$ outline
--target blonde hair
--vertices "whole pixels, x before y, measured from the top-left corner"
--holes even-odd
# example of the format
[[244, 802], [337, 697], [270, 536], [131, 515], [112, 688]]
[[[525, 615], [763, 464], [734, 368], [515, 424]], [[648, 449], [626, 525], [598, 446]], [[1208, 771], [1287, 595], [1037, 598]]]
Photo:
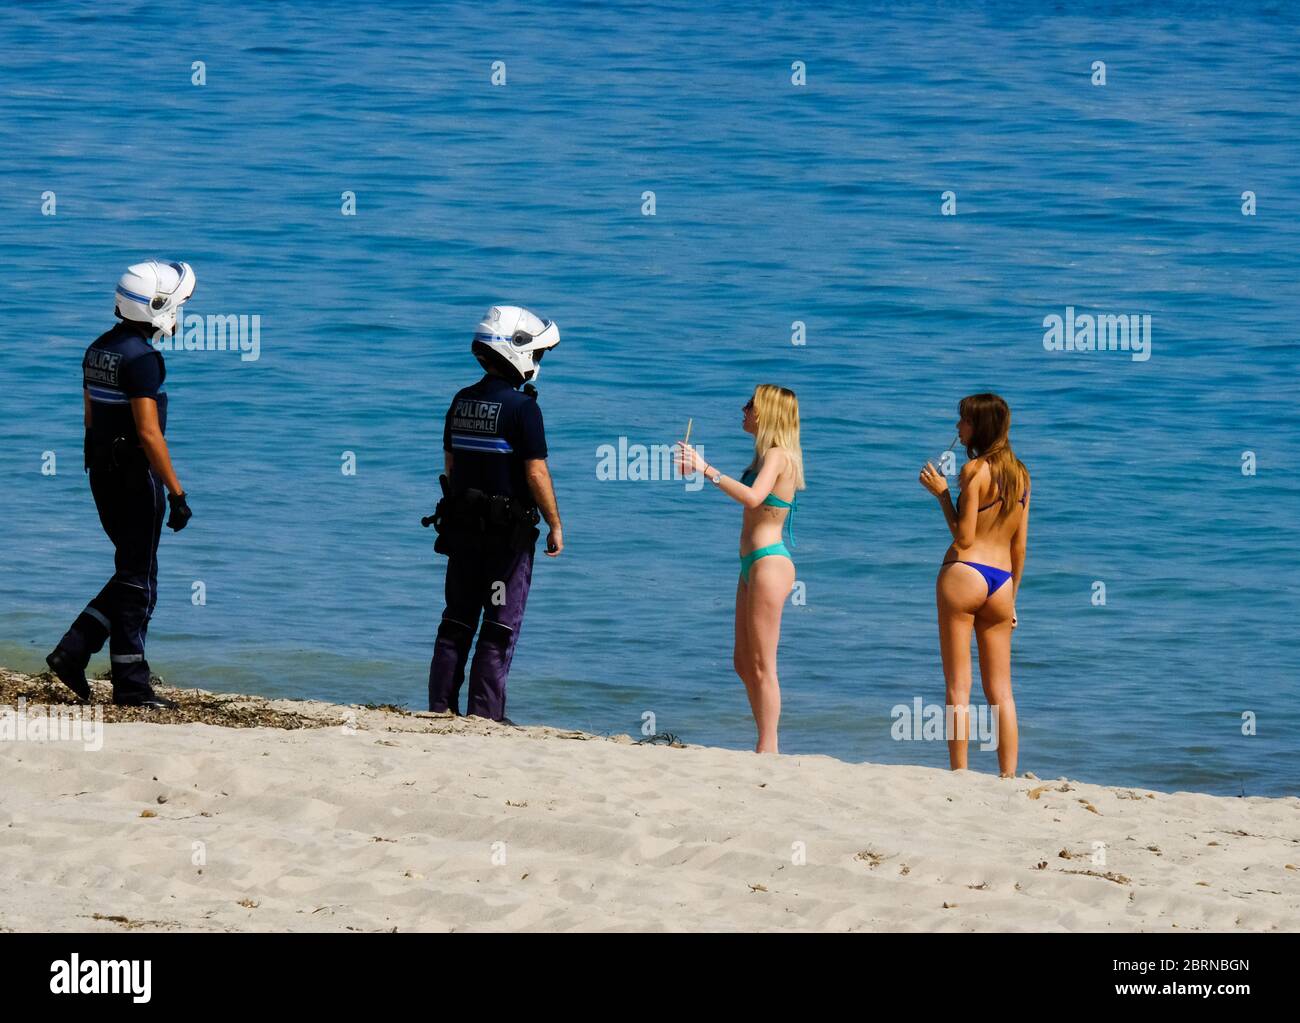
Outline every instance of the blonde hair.
[[754, 458], [746, 471], [757, 473], [759, 465], [768, 450], [779, 447], [787, 456], [792, 470], [796, 490], [805, 489], [805, 484], [801, 446], [798, 403], [794, 391], [776, 385], [761, 384], [756, 387], [752, 400], [757, 421]]

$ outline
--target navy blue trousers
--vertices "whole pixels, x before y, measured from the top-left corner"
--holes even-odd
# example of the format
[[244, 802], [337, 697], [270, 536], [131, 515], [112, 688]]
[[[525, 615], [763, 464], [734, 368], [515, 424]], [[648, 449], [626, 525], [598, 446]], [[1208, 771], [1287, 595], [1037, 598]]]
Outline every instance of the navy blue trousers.
[[467, 546], [449, 556], [445, 584], [446, 607], [438, 631], [429, 673], [429, 706], [431, 711], [460, 713], [458, 704], [470, 650], [477, 631], [478, 639], [470, 669], [467, 714], [498, 720], [505, 718], [507, 678], [524, 615], [535, 555], [532, 549], [522, 553], [495, 546]]
[[102, 526], [115, 548], [115, 573], [74, 622], [58, 645], [72, 658], [83, 665], [109, 641], [114, 700], [133, 699], [151, 694], [150, 673], [144, 652], [147, 629], [157, 598], [157, 554], [166, 505], [161, 481], [146, 467], [134, 467], [111, 470], [90, 470], [90, 486]]

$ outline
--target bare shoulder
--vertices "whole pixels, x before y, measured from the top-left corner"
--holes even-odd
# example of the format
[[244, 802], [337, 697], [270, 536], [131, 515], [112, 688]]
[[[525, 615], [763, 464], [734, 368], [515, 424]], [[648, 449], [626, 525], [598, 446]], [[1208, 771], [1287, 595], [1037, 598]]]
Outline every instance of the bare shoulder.
[[790, 459], [788, 453], [782, 447], [772, 447], [767, 450], [763, 457], [763, 461], [760, 467], [764, 467], [770, 464], [777, 470], [778, 474], [784, 473], [790, 465]]
[[988, 466], [982, 458], [976, 458], [966, 462], [962, 467], [959, 475], [959, 479], [963, 489], [966, 489], [973, 485], [976, 480], [985, 479], [989, 476]]

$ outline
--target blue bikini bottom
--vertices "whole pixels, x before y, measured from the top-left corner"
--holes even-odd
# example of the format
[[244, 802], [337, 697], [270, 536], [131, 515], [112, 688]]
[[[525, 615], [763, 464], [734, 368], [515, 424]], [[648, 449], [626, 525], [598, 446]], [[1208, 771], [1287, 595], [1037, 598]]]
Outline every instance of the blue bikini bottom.
[[991, 596], [995, 592], [1012, 577], [1012, 573], [1006, 570], [976, 562], [956, 560], [951, 562], [946, 562], [942, 564], [964, 564], [976, 569], [984, 578], [988, 587], [987, 596]]

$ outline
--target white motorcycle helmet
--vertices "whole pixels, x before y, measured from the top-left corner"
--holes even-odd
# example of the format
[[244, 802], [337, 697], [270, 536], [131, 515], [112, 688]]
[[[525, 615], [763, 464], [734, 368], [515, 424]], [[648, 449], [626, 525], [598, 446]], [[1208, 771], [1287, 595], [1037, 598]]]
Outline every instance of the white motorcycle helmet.
[[541, 359], [546, 351], [558, 345], [561, 339], [557, 325], [552, 321], [542, 319], [528, 309], [514, 306], [494, 306], [487, 311], [474, 334], [472, 349], [486, 367], [485, 356], [496, 361], [498, 367], [507, 368], [519, 377], [515, 385], [537, 379]]
[[157, 331], [169, 335], [174, 333], [180, 308], [193, 294], [196, 282], [195, 274], [189, 264], [182, 262], [168, 262], [153, 259], [131, 266], [121, 277], [116, 288], [116, 310], [123, 319], [151, 324]]

